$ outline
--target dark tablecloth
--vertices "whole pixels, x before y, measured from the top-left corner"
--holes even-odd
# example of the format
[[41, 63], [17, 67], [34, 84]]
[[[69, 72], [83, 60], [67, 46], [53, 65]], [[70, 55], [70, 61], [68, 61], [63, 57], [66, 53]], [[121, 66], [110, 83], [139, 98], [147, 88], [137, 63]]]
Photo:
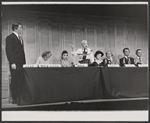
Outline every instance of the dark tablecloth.
[[100, 76], [100, 72], [99, 68], [25, 68], [24, 71], [23, 76], [24, 74], [24, 80], [22, 84], [22, 90], [20, 94], [20, 105], [29, 104], [43, 103], [58, 102], [73, 101], [78, 100], [93, 99], [97, 99], [102, 98], [103, 93], [102, 92], [102, 88]]
[[148, 96], [148, 68], [109, 68], [89, 67], [77, 68], [25, 68], [23, 71], [23, 76], [24, 78], [22, 82], [20, 97], [19, 105], [34, 104], [46, 103], [61, 102], [74, 101], [95, 99], [110, 98], [122, 98], [127, 97], [125, 98], [136, 97], [143, 97]]
[[102, 72], [101, 72], [103, 79], [103, 83], [104, 97], [107, 98], [129, 98], [144, 97], [148, 97], [149, 90], [148, 77], [148, 68], [136, 68], [138, 67], [132, 68], [121, 68], [123, 67], [117, 68], [110, 68], [106, 67], [108, 68], [102, 68]]

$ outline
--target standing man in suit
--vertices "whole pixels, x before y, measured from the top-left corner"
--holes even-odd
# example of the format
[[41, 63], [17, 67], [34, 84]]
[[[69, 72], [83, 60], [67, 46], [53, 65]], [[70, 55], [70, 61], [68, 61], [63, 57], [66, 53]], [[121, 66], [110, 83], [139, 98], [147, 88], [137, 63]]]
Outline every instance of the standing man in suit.
[[10, 87], [12, 95], [12, 103], [15, 104], [19, 101], [20, 86], [21, 82], [21, 76], [23, 65], [24, 64], [26, 63], [25, 57], [24, 46], [23, 41], [20, 35], [22, 31], [22, 25], [19, 23], [13, 23], [12, 26], [12, 31], [14, 31], [10, 35], [6, 37], [6, 53], [9, 63], [10, 70], [11, 76], [11, 80]]
[[125, 48], [123, 49], [124, 57], [120, 59], [120, 66], [123, 67], [126, 65], [124, 64], [134, 64], [134, 59], [133, 58], [128, 55], [130, 55], [130, 51], [129, 48]]

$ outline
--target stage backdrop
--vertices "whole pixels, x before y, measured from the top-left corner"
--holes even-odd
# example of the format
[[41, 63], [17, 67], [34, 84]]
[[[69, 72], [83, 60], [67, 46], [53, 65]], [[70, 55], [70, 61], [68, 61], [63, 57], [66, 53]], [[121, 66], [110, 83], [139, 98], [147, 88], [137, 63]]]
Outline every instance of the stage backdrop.
[[24, 41], [26, 58], [28, 64], [32, 64], [36, 62], [37, 57], [41, 55], [43, 51], [50, 50], [52, 53], [52, 57], [51, 59], [52, 63], [58, 63], [60, 55], [63, 50], [71, 51], [69, 44], [73, 44], [76, 50], [81, 47], [81, 41], [85, 39], [89, 42], [89, 46], [93, 51], [100, 50], [104, 52], [111, 50], [116, 58], [120, 59], [119, 58], [123, 56], [122, 49], [126, 47], [130, 48], [131, 56], [135, 57], [135, 50], [140, 47], [143, 51], [143, 55], [144, 61], [148, 62], [148, 36], [147, 25], [145, 21], [140, 18], [122, 18], [104, 17], [94, 16], [74, 15], [51, 13], [34, 12], [20, 11], [11, 11], [2, 11], [2, 98], [8, 97], [9, 70], [5, 50], [5, 42], [6, 36], [12, 33], [11, 26], [13, 22], [19, 22], [23, 24], [23, 32], [22, 36]]

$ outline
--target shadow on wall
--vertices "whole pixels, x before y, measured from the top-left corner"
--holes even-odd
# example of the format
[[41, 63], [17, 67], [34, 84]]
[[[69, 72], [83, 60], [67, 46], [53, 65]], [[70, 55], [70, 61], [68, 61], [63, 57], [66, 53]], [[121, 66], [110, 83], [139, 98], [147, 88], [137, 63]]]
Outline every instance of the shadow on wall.
[[52, 64], [59, 64], [60, 57], [53, 56], [52, 59]]
[[122, 58], [123, 56], [124, 55], [120, 54], [116, 57], [118, 60]]

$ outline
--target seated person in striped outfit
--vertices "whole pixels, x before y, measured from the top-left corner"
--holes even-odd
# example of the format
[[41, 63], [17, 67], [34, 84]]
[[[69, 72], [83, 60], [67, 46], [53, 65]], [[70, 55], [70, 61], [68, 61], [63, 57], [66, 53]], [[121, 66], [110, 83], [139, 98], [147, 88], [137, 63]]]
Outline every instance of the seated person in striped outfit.
[[94, 62], [89, 65], [90, 66], [102, 67], [103, 65], [103, 59], [104, 53], [102, 51], [98, 50], [99, 51], [96, 51], [94, 55], [95, 59]]
[[142, 55], [142, 50], [141, 49], [137, 49], [136, 52], [136, 56], [134, 60], [135, 65], [138, 66], [138, 64], [143, 64]]
[[42, 53], [42, 56], [38, 57], [37, 61], [36, 62], [37, 66], [39, 64], [51, 64], [50, 59], [50, 58], [52, 55], [50, 51], [46, 51]]
[[87, 40], [83, 40], [81, 43], [82, 48], [81, 48], [76, 51], [74, 50], [74, 46], [72, 45], [70, 45], [72, 49], [72, 52], [71, 52], [73, 56], [78, 55], [83, 55], [82, 60], [79, 61], [79, 63], [85, 63], [89, 64], [95, 61], [94, 60], [93, 50], [92, 50], [88, 47], [88, 43]]
[[111, 51], [107, 51], [106, 54], [106, 56], [103, 60], [103, 66], [106, 67], [109, 65], [107, 64], [118, 64], [117, 60], [116, 59], [113, 55]]
[[73, 67], [74, 65], [73, 61], [68, 57], [68, 53], [65, 49], [61, 54], [60, 63], [62, 67]]
[[133, 58], [128, 55], [130, 55], [130, 51], [129, 48], [125, 48], [123, 49], [124, 57], [119, 60], [121, 68], [122, 67], [126, 66], [124, 65], [127, 64], [134, 64], [134, 59]]

